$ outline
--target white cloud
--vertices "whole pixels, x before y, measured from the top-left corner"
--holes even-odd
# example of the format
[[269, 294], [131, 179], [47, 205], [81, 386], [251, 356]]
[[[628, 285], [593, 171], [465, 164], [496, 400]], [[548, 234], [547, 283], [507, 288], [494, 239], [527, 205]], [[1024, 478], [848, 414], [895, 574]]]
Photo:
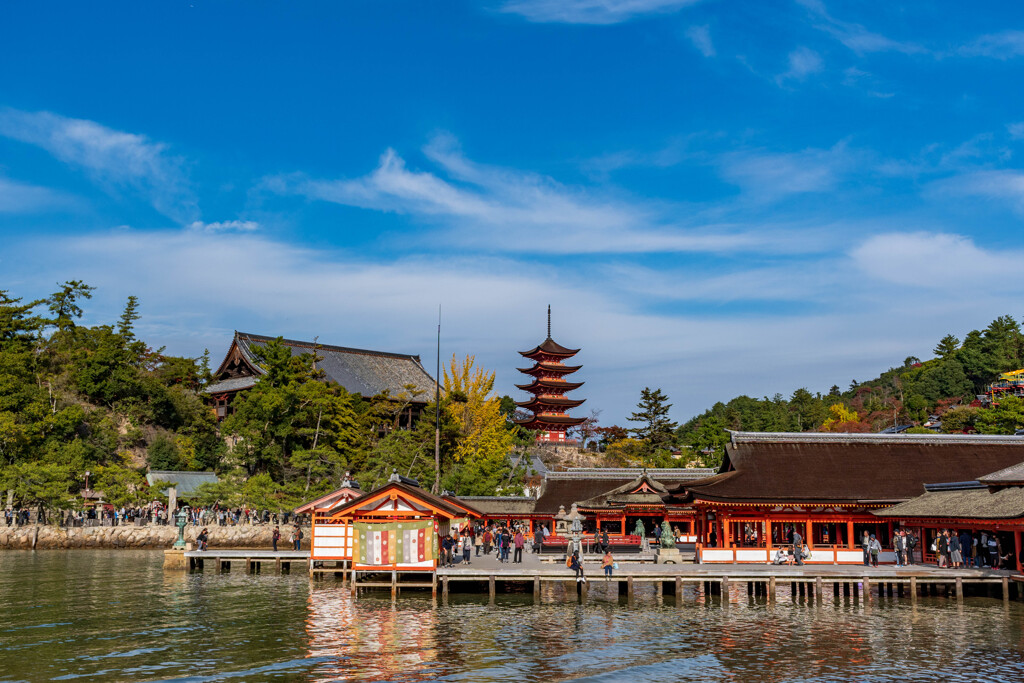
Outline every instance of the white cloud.
[[[90, 323], [115, 320], [128, 293], [141, 297], [140, 333], [155, 346], [168, 345], [170, 354], [198, 354], [207, 346], [215, 357], [226, 350], [233, 329], [300, 338], [318, 337], [327, 343], [433, 356], [437, 304], [443, 306], [442, 355], [473, 353], [483, 366], [497, 371], [497, 391], [515, 394], [517, 349], [529, 348], [543, 337], [545, 305], [554, 304], [554, 338], [581, 348], [583, 397], [611, 424], [627, 416], [644, 385], [662, 387], [675, 403], [678, 420], [738, 394], [761, 396], [806, 386], [816, 391], [872, 375], [909, 355], [924, 356], [945, 333], [980, 326], [1018, 304], [1024, 288], [1012, 267], [995, 288], [981, 277], [977, 289], [965, 288], [962, 273], [985, 272], [1019, 262], [1020, 254], [995, 255], [963, 238], [935, 233], [881, 235], [851, 250], [851, 258], [775, 263], [773, 267], [733, 268], [716, 278], [655, 269], [630, 273], [580, 268], [552, 268], [524, 261], [435, 255], [375, 262], [342, 253], [305, 249], [255, 233], [230, 234], [187, 231], [139, 232], [123, 229], [51, 242], [25, 241], [3, 251], [5, 274], [12, 281], [58, 282], [70, 272], [99, 288], [89, 308]], [[746, 312], [692, 313], [689, 302], [760, 301], [765, 288], [798, 305], [795, 312], [779, 312], [760, 304]], [[907, 306], [906, 286], [928, 286], [936, 293]], [[692, 298], [683, 289], [703, 286], [702, 297]], [[638, 348], [645, 353], [626, 357], [622, 350]], [[835, 272], [821, 280], [807, 271]]]
[[700, 53], [705, 57], [713, 57], [716, 53], [710, 33], [708, 25], [696, 25], [688, 28], [685, 33], [686, 36]]
[[28, 213], [52, 210], [67, 207], [71, 202], [68, 197], [51, 189], [27, 184], [0, 177], [0, 214], [9, 213]]
[[724, 225], [690, 225], [689, 221], [664, 214], [655, 203], [595, 195], [585, 190], [566, 186], [546, 176], [479, 164], [465, 158], [450, 137], [439, 137], [423, 151], [446, 177], [430, 172], [411, 170], [394, 149], [384, 152], [375, 171], [354, 180], [316, 180], [301, 176], [278, 176], [264, 180], [264, 187], [270, 191], [374, 210], [406, 214], [441, 226], [442, 239], [461, 247], [514, 252], [534, 250], [539, 243], [550, 253], [580, 253], [711, 252], [761, 250], [777, 251], [794, 247], [797, 240]]
[[1009, 30], [998, 33], [983, 35], [960, 49], [960, 54], [968, 56], [981, 56], [1004, 60], [1024, 55], [1024, 31], [1014, 30]]
[[623, 22], [644, 14], [668, 13], [696, 3], [701, 0], [511, 0], [502, 6], [502, 12], [518, 14], [533, 22], [542, 23], [566, 23], [604, 25]]
[[192, 230], [211, 232], [251, 232], [259, 229], [259, 223], [253, 221], [232, 220], [228, 221], [205, 223], [201, 221], [194, 221], [187, 227]]
[[1007, 124], [1007, 130], [1012, 140], [1020, 140], [1024, 139], [1024, 122], [1015, 122], [1017, 123]]
[[971, 297], [980, 292], [1015, 292], [1019, 294], [1024, 286], [1024, 274], [1018, 266], [1024, 258], [1024, 252], [1010, 250], [994, 251], [981, 248], [971, 239], [960, 235], [936, 232], [883, 233], [870, 238], [851, 251], [852, 260], [861, 271], [879, 280], [902, 286], [940, 291], [952, 299]]
[[0, 110], [0, 135], [40, 147], [64, 163], [83, 169], [96, 181], [111, 191], [127, 187], [144, 196], [158, 211], [175, 220], [185, 222], [197, 217], [196, 202], [189, 185], [182, 158], [169, 155], [166, 144], [151, 141], [145, 136], [114, 130], [92, 121], [70, 118], [47, 112], [27, 112], [6, 108]]
[[776, 81], [780, 86], [791, 80], [802, 81], [810, 75], [824, 71], [824, 62], [818, 53], [802, 45], [788, 54], [788, 70], [776, 76]]

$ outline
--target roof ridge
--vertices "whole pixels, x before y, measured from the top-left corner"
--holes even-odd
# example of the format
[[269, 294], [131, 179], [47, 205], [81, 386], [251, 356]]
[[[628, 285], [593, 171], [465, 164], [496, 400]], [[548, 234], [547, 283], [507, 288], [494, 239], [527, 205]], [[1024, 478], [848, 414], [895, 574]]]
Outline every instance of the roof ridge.
[[1024, 436], [965, 434], [893, 434], [871, 433], [795, 432], [745, 432], [728, 430], [733, 444], [746, 443], [858, 443], [883, 443], [906, 444], [910, 443], [940, 445], [955, 443], [976, 443], [1014, 445], [1024, 446]]
[[[411, 360], [421, 363], [419, 354], [407, 354], [333, 345], [285, 338], [282, 335], [281, 340], [285, 345], [300, 347], [307, 347], [312, 350], [319, 349], [349, 353], [388, 357]], [[235, 331], [237, 336], [259, 341], [271, 341], [279, 338]]]

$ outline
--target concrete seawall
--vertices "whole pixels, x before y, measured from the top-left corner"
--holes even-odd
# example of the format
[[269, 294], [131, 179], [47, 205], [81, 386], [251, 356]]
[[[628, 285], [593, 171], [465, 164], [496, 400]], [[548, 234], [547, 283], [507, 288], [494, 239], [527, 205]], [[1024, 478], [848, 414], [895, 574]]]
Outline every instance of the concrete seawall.
[[[19, 527], [0, 526], [0, 549], [148, 548], [166, 548], [171, 546], [177, 537], [177, 527], [150, 525], [139, 527], [128, 525], [113, 527], [60, 528], [47, 525], [30, 525]], [[209, 526], [209, 543], [210, 547], [270, 548], [274, 525]], [[186, 541], [194, 541], [201, 527], [189, 526], [185, 532]], [[286, 547], [291, 527], [281, 527], [282, 540], [279, 546]], [[308, 546], [309, 532], [308, 526], [304, 531], [304, 543]]]

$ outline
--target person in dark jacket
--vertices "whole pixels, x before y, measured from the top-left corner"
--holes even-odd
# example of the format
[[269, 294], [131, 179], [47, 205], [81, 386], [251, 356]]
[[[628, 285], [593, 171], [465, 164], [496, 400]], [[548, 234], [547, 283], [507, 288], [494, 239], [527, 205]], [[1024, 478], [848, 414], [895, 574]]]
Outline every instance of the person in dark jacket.
[[272, 541], [273, 551], [277, 553], [278, 547], [278, 543], [280, 539], [281, 535], [279, 527], [275, 527], [272, 536]]
[[541, 548], [544, 540], [543, 527], [542, 525], [538, 525], [534, 533], [533, 548], [533, 553], [540, 554]]
[[586, 582], [586, 578], [584, 574], [582, 564], [580, 560], [578, 552], [574, 551], [570, 559], [570, 567], [576, 573], [576, 582]]

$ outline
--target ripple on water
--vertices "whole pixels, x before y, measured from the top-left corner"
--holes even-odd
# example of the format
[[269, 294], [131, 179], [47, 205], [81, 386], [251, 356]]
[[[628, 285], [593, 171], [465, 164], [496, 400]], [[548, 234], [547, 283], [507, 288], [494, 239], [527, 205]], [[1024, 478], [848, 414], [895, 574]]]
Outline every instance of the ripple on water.
[[163, 572], [160, 551], [0, 552], [0, 677], [5, 680], [168, 681], [271, 680], [304, 681], [513, 681], [517, 683], [704, 680], [737, 682], [807, 680], [898, 681], [947, 680], [950, 666], [984, 680], [1024, 680], [1024, 610], [1020, 604], [969, 598], [962, 607], [944, 599], [874, 600], [868, 603], [824, 602], [820, 605], [790, 604], [782, 593], [776, 605], [751, 600], [736, 590], [728, 607], [687, 594], [681, 608], [642, 594], [632, 607], [595, 589], [592, 599], [582, 606], [560, 591], [548, 591], [541, 605], [521, 596], [500, 596], [494, 606], [477, 597], [452, 597], [446, 606], [436, 606], [428, 597], [407, 594], [394, 603], [386, 596], [362, 595], [355, 601], [342, 583], [309, 581], [305, 575], [187, 574]]

